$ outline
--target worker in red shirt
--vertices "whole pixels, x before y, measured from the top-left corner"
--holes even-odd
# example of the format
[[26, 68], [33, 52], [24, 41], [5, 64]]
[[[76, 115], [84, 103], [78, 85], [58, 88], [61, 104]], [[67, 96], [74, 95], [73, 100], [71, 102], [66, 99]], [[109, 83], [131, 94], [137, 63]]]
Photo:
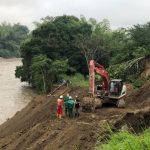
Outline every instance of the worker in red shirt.
[[57, 113], [57, 117], [61, 119], [62, 118], [63, 110], [63, 96], [61, 94], [60, 98], [57, 99], [56, 104]]

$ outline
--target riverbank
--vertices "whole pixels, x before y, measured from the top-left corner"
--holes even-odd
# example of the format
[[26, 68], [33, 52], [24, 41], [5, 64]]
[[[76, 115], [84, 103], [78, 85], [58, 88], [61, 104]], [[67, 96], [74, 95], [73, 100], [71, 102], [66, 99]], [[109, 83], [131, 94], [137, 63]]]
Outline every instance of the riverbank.
[[[66, 149], [74, 150], [78, 149], [83, 150], [92, 150], [98, 145], [104, 142], [108, 137], [110, 126], [113, 131], [117, 131], [125, 129], [139, 133], [142, 132], [141, 128], [146, 128], [150, 126], [150, 119], [149, 121], [150, 113], [150, 99], [149, 101], [150, 93], [150, 82], [147, 82], [144, 86], [137, 90], [135, 90], [130, 87], [128, 94], [125, 100], [127, 104], [125, 109], [121, 109], [113, 107], [103, 107], [102, 109], [98, 109], [92, 113], [83, 113], [82, 111], [80, 117], [78, 118], [69, 119], [65, 117], [61, 120], [56, 118], [56, 107], [55, 103], [58, 96], [64, 92], [65, 87], [63, 87], [53, 95], [49, 97], [45, 95], [35, 97], [35, 99], [28, 104], [24, 109], [19, 112], [12, 118], [0, 126], [0, 149], [5, 150], [24, 150], [28, 149], [33, 150], [68, 150]], [[75, 88], [70, 88], [65, 92], [69, 92], [74, 97], [77, 93], [82, 99], [88, 92], [83, 88], [77, 87]]]

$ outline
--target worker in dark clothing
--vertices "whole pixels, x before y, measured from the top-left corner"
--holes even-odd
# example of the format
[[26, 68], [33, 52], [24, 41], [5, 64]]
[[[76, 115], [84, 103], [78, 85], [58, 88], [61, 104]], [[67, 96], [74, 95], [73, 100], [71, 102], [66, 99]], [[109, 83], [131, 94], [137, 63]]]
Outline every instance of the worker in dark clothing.
[[75, 117], [79, 117], [79, 113], [80, 105], [80, 100], [78, 96], [76, 96], [75, 99]]
[[65, 110], [65, 114], [67, 117], [68, 113], [68, 105], [69, 97], [69, 93], [67, 93], [66, 97], [64, 99]]
[[67, 106], [70, 119], [71, 118], [73, 117], [73, 111], [74, 105], [74, 101], [70, 95], [69, 98], [69, 99], [67, 103], [68, 105]]

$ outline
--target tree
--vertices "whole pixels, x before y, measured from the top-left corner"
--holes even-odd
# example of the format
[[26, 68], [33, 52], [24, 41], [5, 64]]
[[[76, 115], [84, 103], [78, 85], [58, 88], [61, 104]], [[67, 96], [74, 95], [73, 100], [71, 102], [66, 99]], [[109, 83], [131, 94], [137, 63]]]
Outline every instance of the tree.
[[[150, 42], [149, 44], [150, 38], [150, 22], [147, 23], [142, 25], [138, 24], [133, 26], [130, 30], [131, 39], [134, 41], [133, 45], [135, 49], [134, 56], [139, 57], [140, 55], [140, 57], [148, 55], [150, 53], [149, 48], [150, 50]], [[137, 54], [137, 55], [135, 54], [136, 52]]]
[[42, 92], [46, 93], [50, 87], [52, 80], [53, 79], [49, 80], [48, 77], [51, 73], [51, 67], [52, 61], [45, 56], [44, 55], [41, 55], [33, 57], [32, 62], [32, 64], [29, 69], [30, 69], [31, 77], [30, 75], [32, 86], [34, 87], [39, 91], [44, 91]]
[[92, 32], [90, 36], [81, 37], [78, 41], [78, 44], [81, 49], [82, 49], [82, 54], [84, 55], [86, 62], [88, 68], [89, 62], [92, 59], [101, 64], [108, 66], [108, 60], [110, 56], [109, 48], [107, 44], [108, 44], [107, 40], [109, 39], [109, 35], [111, 31], [109, 27], [109, 22], [106, 20], [101, 21], [103, 22], [97, 22], [95, 19], [91, 18], [90, 18], [88, 22], [91, 26]]
[[[82, 71], [80, 72], [85, 73], [84, 69], [86, 65], [84, 62], [83, 55], [81, 52], [81, 48], [76, 45], [76, 41], [81, 37], [89, 36], [91, 33], [91, 27], [89, 24], [81, 22], [80, 19], [77, 18], [73, 16], [67, 16], [63, 15], [65, 16], [60, 16], [52, 18], [50, 17], [46, 17], [41, 24], [38, 24], [38, 26], [32, 33], [31, 38], [27, 40], [22, 44], [21, 49], [21, 55], [23, 59], [22, 62], [23, 62], [23, 66], [17, 68], [16, 71], [16, 76], [21, 78], [22, 81], [26, 81], [32, 84], [35, 88], [40, 89], [40, 90], [45, 89], [44, 91], [47, 91], [47, 87], [45, 83], [46, 77], [47, 77], [54, 82], [57, 82], [62, 73], [73, 74], [71, 73]], [[42, 69], [37, 68], [43, 61], [41, 63], [41, 59], [48, 60], [46, 59], [48, 59], [52, 61], [52, 63], [48, 65], [51, 67], [51, 71], [47, 72]], [[78, 58], [75, 60], [82, 62], [83, 60], [83, 63], [74, 65], [74, 61], [75, 62], [74, 58]], [[38, 76], [41, 80], [40, 79], [37, 84], [34, 79], [37, 79]], [[56, 77], [54, 80], [54, 76]], [[45, 56], [44, 58], [42, 57]]]
[[0, 26], [0, 57], [19, 57], [20, 55], [20, 44], [26, 39], [29, 32], [29, 31], [27, 27], [23, 25], [17, 24], [12, 25], [4, 22]]
[[[71, 75], [77, 73], [82, 73], [85, 77], [88, 73], [88, 68], [89, 60], [93, 59], [106, 67], [117, 66], [117, 71], [115, 72], [113, 71], [116, 76], [122, 75], [123, 70], [122, 64], [131, 60], [139, 60], [138, 58], [149, 54], [149, 23], [145, 25], [137, 25], [130, 29], [121, 28], [117, 30], [113, 31], [110, 28], [109, 21], [105, 19], [103, 21], [99, 22], [92, 18], [88, 20], [82, 15], [80, 19], [74, 16], [65, 16], [50, 17], [42, 18], [42, 23], [36, 23], [37, 27], [31, 34], [29, 38], [21, 45], [21, 54], [23, 65], [16, 68], [16, 76], [22, 79], [20, 81], [27, 81], [37, 89], [46, 92], [52, 84], [58, 81], [63, 74]], [[145, 36], [146, 38], [142, 41], [140, 36]], [[6, 38], [8, 33], [5, 33]], [[48, 82], [49, 79], [52, 82]], [[146, 32], [148, 33], [146, 36]]]

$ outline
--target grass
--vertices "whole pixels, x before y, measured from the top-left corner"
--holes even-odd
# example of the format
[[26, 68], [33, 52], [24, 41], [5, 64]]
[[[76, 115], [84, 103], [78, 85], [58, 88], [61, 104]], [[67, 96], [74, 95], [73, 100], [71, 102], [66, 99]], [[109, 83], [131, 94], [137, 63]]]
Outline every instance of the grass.
[[74, 86], [88, 87], [88, 78], [86, 79], [85, 80], [84, 76], [78, 73], [72, 76], [69, 76], [65, 75], [62, 77], [66, 80], [67, 80], [71, 81], [71, 85]]
[[107, 143], [105, 144], [103, 144], [97, 147], [96, 150], [150, 150], [150, 128], [146, 130], [140, 135], [137, 135], [130, 133], [126, 131], [124, 131], [116, 133], [112, 133], [112, 135], [111, 135], [109, 140], [105, 142]]

